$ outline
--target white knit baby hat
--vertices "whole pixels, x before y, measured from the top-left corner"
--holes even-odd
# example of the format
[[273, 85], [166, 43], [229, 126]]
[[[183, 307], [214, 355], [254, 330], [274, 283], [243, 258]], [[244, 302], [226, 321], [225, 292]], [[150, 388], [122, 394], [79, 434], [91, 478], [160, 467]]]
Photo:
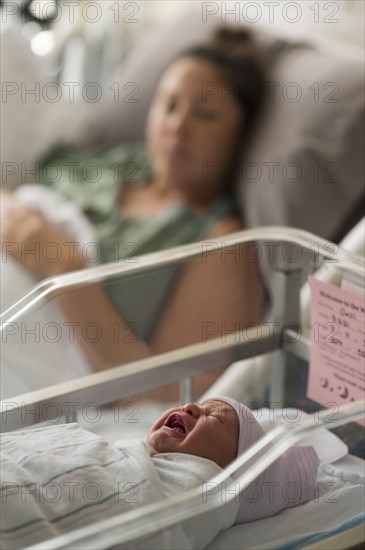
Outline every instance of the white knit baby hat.
[[[247, 485], [239, 488], [240, 502], [236, 523], [244, 523], [271, 516], [276, 514], [282, 510], [293, 507], [306, 502], [314, 497], [319, 460], [317, 455], [312, 446], [293, 446], [285, 452], [261, 474], [253, 481]], [[224, 396], [210, 398], [210, 399], [225, 402], [233, 408], [238, 416], [240, 428], [237, 453], [237, 457], [242, 454], [257, 441], [267, 433], [260, 425], [249, 408], [235, 400]], [[237, 480], [244, 471], [240, 468], [231, 477]]]

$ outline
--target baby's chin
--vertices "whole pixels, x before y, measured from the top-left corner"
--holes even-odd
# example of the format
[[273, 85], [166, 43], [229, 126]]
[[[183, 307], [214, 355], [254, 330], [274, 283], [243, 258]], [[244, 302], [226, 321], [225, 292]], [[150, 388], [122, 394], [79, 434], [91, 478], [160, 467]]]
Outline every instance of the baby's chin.
[[148, 432], [147, 436], [145, 441], [146, 445], [150, 451], [154, 450], [153, 441], [153, 432], [149, 431], [151, 432]]
[[164, 426], [158, 430], [149, 433], [146, 440], [146, 444], [149, 449], [151, 455], [155, 454], [173, 452], [182, 452], [184, 451], [180, 448], [184, 441], [185, 437], [180, 437], [173, 433], [169, 433], [168, 429], [164, 429]]
[[159, 436], [158, 432], [154, 431], [149, 433], [146, 440], [146, 444], [149, 450], [150, 454], [151, 455], [152, 455], [164, 452], [169, 452], [169, 451], [165, 449], [168, 448], [168, 442], [163, 442]]

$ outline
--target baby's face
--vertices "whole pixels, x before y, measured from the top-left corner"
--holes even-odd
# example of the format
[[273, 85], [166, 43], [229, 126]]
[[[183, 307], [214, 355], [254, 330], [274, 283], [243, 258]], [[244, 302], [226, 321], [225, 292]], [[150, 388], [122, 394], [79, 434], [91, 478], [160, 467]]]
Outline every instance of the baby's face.
[[223, 468], [236, 458], [239, 435], [239, 421], [235, 410], [225, 402], [212, 400], [201, 403], [191, 403], [175, 408], [167, 410], [154, 424], [147, 435], [147, 443], [152, 454], [170, 452], [185, 453], [210, 459]]

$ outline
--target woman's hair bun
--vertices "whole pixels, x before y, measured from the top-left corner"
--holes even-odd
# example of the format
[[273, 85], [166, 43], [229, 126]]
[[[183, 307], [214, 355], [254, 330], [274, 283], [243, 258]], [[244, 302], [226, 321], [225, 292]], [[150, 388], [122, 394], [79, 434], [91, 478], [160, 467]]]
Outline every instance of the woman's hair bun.
[[212, 39], [213, 42], [222, 47], [225, 45], [228, 47], [242, 44], [252, 42], [252, 37], [250, 33], [247, 29], [242, 28], [238, 29], [230, 27], [219, 27], [215, 32]]
[[263, 63], [258, 51], [257, 46], [252, 36], [251, 32], [247, 29], [242, 27], [238, 28], [229, 26], [221, 26], [216, 29], [211, 38], [210, 43], [211, 46], [227, 53], [232, 56], [242, 57], [252, 62], [259, 69], [263, 70]]

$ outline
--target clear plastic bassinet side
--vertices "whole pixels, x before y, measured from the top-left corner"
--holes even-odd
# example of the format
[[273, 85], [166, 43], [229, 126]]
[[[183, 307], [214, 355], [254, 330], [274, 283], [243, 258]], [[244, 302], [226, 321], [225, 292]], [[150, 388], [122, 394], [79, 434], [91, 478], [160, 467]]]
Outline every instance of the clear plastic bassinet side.
[[[271, 297], [271, 308], [267, 308], [261, 324], [255, 324], [224, 335], [217, 333], [215, 337], [158, 355], [150, 357], [21, 395], [14, 395], [2, 402], [2, 427], [4, 431], [16, 430], [46, 420], [52, 422], [62, 415], [68, 416], [70, 402], [75, 404], [71, 420], [76, 420], [79, 412], [92, 401], [102, 405], [123, 397], [133, 396], [136, 392], [160, 386], [167, 381], [181, 380], [218, 366], [225, 366], [229, 360], [267, 357], [268, 361], [261, 402], [247, 403], [255, 408], [259, 406], [291, 406], [306, 407], [307, 372], [306, 367], [311, 347], [309, 315], [303, 315], [303, 289], [309, 274], [318, 279], [318, 270], [331, 272], [333, 285], [338, 285], [351, 274], [352, 283], [362, 283], [364, 272], [364, 260], [310, 234], [286, 228], [268, 228], [252, 231], [246, 231], [209, 244], [209, 254], [218, 254], [221, 259], [229, 251], [242, 261], [242, 243], [253, 244], [249, 250], [254, 251], [262, 269], [262, 278]], [[205, 513], [220, 513], [223, 504], [221, 486], [228, 488], [227, 480], [230, 470], [226, 470], [217, 478], [210, 480], [218, 490], [213, 492], [210, 484], [202, 499], [202, 487], [152, 506], [103, 521], [41, 544], [36, 548], [87, 548], [137, 547], [141, 538], [160, 535], [168, 548], [173, 536], [173, 527], [190, 521], [200, 521]], [[152, 272], [181, 268], [202, 254], [202, 242], [166, 252], [143, 257], [135, 266], [108, 265], [46, 281], [14, 306], [2, 314], [2, 329], [8, 351], [12, 352], [20, 344], [25, 344], [24, 352], [33, 355], [24, 341], [13, 339], [12, 333], [29, 317], [34, 322], [33, 311], [41, 311], [61, 295], [81, 290], [96, 283], [121, 283], [127, 277], [141, 277], [143, 287]], [[246, 454], [240, 458], [248, 467], [239, 482], [248, 483], [289, 446], [324, 425], [327, 429], [334, 425], [346, 428], [364, 413], [364, 403], [359, 401], [321, 411], [323, 405], [317, 404], [314, 415], [292, 424], [287, 423], [274, 429]], [[232, 501], [234, 491], [225, 495], [227, 503]], [[252, 261], [253, 257], [245, 255], [243, 261]], [[37, 414], [28, 414], [30, 409], [36, 410]]]
[[[3, 398], [7, 399], [57, 384], [55, 394], [62, 395], [62, 383], [73, 380], [76, 395], [84, 406], [83, 392], [97, 401], [108, 402], [174, 381], [185, 378], [183, 401], [190, 400], [188, 379], [196, 374], [227, 367], [235, 360], [266, 355], [268, 368], [264, 372], [261, 397], [282, 406], [292, 403], [302, 404], [306, 385], [302, 363], [308, 360], [310, 345], [310, 321], [308, 313], [304, 315], [303, 294], [308, 276], [324, 271], [333, 273], [336, 285], [348, 274], [360, 280], [364, 273], [364, 260], [308, 233], [290, 228], [268, 227], [234, 234], [217, 240], [193, 244], [141, 257], [130, 263], [113, 263], [45, 280], [1, 314]], [[209, 266], [208, 258], [217, 259], [222, 266], [223, 282], [211, 285], [208, 294], [203, 279], [198, 297], [193, 299], [207, 305], [230, 284], [230, 277], [224, 277], [225, 269], [237, 269], [239, 278], [241, 269], [249, 264], [259, 265], [261, 273], [261, 283], [269, 297], [260, 322], [247, 323], [244, 327], [238, 320], [228, 327], [226, 323], [204, 318], [197, 338], [179, 347], [166, 345], [166, 352], [146, 357], [130, 354], [126, 362], [119, 354], [119, 346], [127, 340], [131, 350], [137, 349], [136, 341], [147, 340], [174, 293], [174, 286], [182, 273], [196, 261]], [[88, 304], [94, 304], [97, 289], [101, 286], [112, 294], [121, 295], [135, 311], [124, 318], [129, 328], [139, 326], [139, 318], [143, 321], [142, 336], [125, 333], [125, 324], [112, 324], [99, 308], [88, 310]], [[88, 361], [99, 345], [100, 335], [107, 334], [114, 345], [103, 351], [107, 360], [93, 372]], [[73, 305], [80, 303], [84, 305], [69, 317], [59, 306], [64, 297]], [[189, 315], [194, 318], [194, 304], [183, 303]], [[102, 394], [91, 389], [101, 383], [106, 387]], [[49, 392], [41, 392], [38, 397], [46, 403]], [[134, 374], [136, 379], [139, 371], [138, 383], [129, 381]], [[155, 304], [147, 303], [152, 294]], [[116, 353], [110, 354], [111, 347], [116, 348]]]

